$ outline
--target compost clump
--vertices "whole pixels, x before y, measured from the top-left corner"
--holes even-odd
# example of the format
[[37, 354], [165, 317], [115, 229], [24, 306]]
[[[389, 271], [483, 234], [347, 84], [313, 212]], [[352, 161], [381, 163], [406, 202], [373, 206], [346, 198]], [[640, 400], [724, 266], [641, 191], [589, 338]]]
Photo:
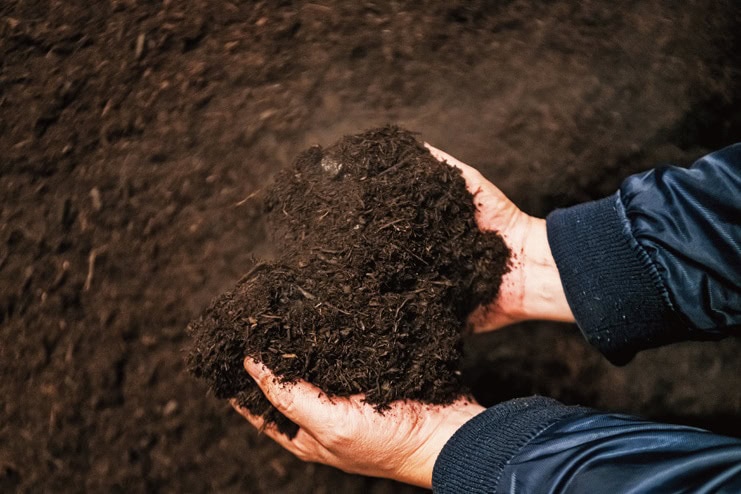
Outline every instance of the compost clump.
[[218, 297], [188, 329], [193, 337], [188, 366], [195, 375], [207, 380], [217, 398], [232, 398], [254, 414], [262, 415], [289, 436], [296, 432], [295, 425], [276, 411], [242, 367], [244, 357], [249, 355], [264, 363], [284, 383], [305, 379], [335, 397], [361, 393], [380, 412], [395, 400], [410, 399], [432, 404], [449, 404], [464, 392], [460, 369], [462, 340], [468, 314], [479, 305], [496, 299], [511, 254], [498, 232], [483, 232], [476, 226], [474, 202], [458, 169], [437, 161], [412, 133], [392, 125], [343, 138], [329, 148], [313, 147], [299, 155], [292, 166], [277, 175], [272, 186], [261, 196], [267, 225], [279, 255], [276, 261], [258, 263], [234, 288]]

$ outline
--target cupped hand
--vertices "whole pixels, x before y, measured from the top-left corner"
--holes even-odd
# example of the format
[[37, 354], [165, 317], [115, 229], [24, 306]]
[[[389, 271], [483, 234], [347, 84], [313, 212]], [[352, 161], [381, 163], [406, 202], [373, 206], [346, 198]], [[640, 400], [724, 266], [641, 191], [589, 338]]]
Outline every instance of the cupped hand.
[[283, 414], [300, 427], [293, 440], [279, 432], [273, 424], [266, 424], [261, 417], [252, 414], [232, 401], [232, 406], [252, 424], [300, 459], [329, 465], [350, 473], [389, 478], [403, 482], [430, 488], [434, 464], [446, 441], [465, 423], [485, 409], [473, 401], [463, 398], [448, 406], [435, 406], [409, 401], [397, 401], [381, 414], [357, 395], [346, 398], [330, 398], [318, 388], [305, 381], [290, 384], [282, 383], [263, 365], [247, 357], [245, 367], [274, 406]]
[[476, 309], [469, 317], [469, 323], [476, 333], [500, 328], [507, 325], [529, 319], [540, 319], [573, 322], [573, 316], [566, 300], [559, 274], [548, 243], [545, 220], [528, 215], [522, 211], [498, 188], [474, 168], [426, 143], [425, 145], [436, 159], [459, 169], [477, 208], [476, 221], [481, 231], [497, 231], [511, 250], [510, 270], [503, 278], [498, 298]]

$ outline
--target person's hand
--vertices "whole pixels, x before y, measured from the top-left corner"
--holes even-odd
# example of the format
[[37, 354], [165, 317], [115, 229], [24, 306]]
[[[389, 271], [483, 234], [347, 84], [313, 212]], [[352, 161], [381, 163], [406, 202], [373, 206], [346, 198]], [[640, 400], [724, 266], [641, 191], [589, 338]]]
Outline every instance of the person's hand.
[[517, 322], [530, 319], [538, 319], [570, 322], [574, 319], [565, 297], [559, 274], [548, 243], [545, 220], [533, 217], [523, 212], [496, 187], [475, 169], [440, 150], [426, 143], [432, 155], [440, 161], [460, 169], [469, 191], [473, 196], [477, 208], [476, 221], [481, 231], [498, 231], [512, 252], [509, 272], [504, 276], [497, 299], [476, 309], [469, 317], [469, 322], [475, 333], [499, 328]]
[[330, 465], [347, 472], [392, 479], [424, 487], [431, 488], [433, 464], [446, 442], [465, 423], [485, 409], [473, 401], [463, 398], [447, 406], [435, 406], [409, 401], [394, 402], [389, 409], [380, 414], [359, 395], [343, 398], [330, 398], [316, 387], [305, 381], [289, 384], [280, 383], [265, 366], [247, 357], [244, 364], [265, 395], [280, 412], [300, 427], [293, 440], [277, 431], [274, 425], [264, 423], [263, 418], [251, 414], [232, 401], [232, 406], [252, 424], [300, 459]]

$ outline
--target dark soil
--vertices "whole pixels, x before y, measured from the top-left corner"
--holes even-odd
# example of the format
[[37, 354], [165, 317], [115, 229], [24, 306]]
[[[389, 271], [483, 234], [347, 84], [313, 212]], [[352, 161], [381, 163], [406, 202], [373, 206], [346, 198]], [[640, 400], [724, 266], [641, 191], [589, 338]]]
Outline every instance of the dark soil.
[[230, 291], [216, 299], [190, 329], [195, 339], [190, 357], [192, 371], [209, 382], [217, 398], [234, 398], [254, 414], [261, 414], [291, 436], [296, 426], [274, 409], [245, 372], [241, 363], [247, 354], [266, 364], [284, 382], [306, 379], [332, 396], [348, 396], [360, 393], [381, 412], [394, 400], [411, 399], [433, 404], [447, 404], [468, 391], [461, 381], [462, 338], [468, 314], [478, 305], [496, 300], [502, 276], [508, 270], [509, 250], [497, 232], [481, 232], [476, 226], [474, 202], [458, 169], [437, 161], [410, 133], [392, 126], [346, 137], [330, 148], [313, 147], [300, 155], [292, 167], [278, 174], [266, 195], [265, 207], [269, 226], [281, 255], [275, 265], [259, 264]]
[[[263, 212], [250, 196], [260, 190], [302, 150], [390, 121], [421, 132], [421, 138], [478, 168], [528, 213], [544, 216], [553, 208], [610, 195], [627, 175], [667, 162], [683, 164], [741, 137], [741, 9], [735, 0], [679, 2], [606, 0], [397, 2], [388, 1], [240, 2], [222, 0], [162, 1], [112, 0], [108, 2], [9, 0], [0, 2], [0, 492], [151, 492], [350, 493], [417, 492], [409, 486], [355, 476], [296, 460], [254, 429], [185, 370], [186, 324], [253, 266], [252, 254], [265, 258], [280, 252], [264, 236]], [[464, 341], [464, 379], [483, 404], [538, 392], [564, 401], [686, 423], [741, 437], [741, 341], [688, 343], [642, 353], [625, 368], [613, 367], [587, 345], [574, 326], [530, 323]]]

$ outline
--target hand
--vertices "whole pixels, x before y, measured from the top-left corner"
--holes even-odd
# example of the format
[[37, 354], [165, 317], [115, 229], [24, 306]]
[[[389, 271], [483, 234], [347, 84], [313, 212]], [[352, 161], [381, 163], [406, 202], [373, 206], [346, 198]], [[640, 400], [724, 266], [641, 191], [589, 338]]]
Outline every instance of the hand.
[[263, 418], [251, 414], [232, 401], [232, 406], [255, 426], [301, 460], [327, 464], [347, 472], [392, 479], [424, 487], [431, 488], [433, 464], [446, 442], [464, 423], [485, 409], [473, 401], [462, 398], [448, 406], [435, 406], [409, 401], [393, 402], [390, 409], [380, 414], [359, 395], [343, 398], [330, 398], [316, 387], [302, 380], [294, 384], [283, 384], [264, 366], [247, 357], [243, 364], [266, 396], [279, 411], [300, 427], [293, 440], [277, 431], [274, 425], [264, 423]]
[[424, 144], [435, 158], [461, 170], [462, 175], [477, 207], [476, 220], [481, 231], [498, 231], [512, 252], [509, 272], [504, 276], [497, 299], [476, 309], [469, 317], [469, 322], [475, 333], [496, 329], [522, 320], [535, 319], [574, 322], [574, 318], [566, 300], [559, 274], [548, 243], [545, 220], [525, 214], [496, 187], [475, 169], [429, 144]]

